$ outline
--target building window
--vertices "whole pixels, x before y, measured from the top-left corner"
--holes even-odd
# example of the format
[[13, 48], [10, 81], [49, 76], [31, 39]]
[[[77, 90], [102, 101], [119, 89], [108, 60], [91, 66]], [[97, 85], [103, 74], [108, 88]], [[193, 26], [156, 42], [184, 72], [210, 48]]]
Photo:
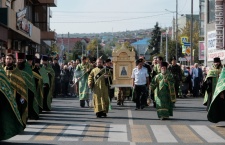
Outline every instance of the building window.
[[216, 22], [215, 21], [215, 0], [208, 0], [208, 23]]

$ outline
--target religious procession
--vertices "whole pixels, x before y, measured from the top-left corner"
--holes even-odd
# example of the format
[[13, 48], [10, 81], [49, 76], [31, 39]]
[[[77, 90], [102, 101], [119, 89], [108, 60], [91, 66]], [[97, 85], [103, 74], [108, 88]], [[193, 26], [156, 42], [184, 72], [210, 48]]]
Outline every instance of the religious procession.
[[25, 129], [28, 119], [33, 120], [38, 120], [41, 113], [52, 110], [51, 104], [53, 99], [59, 97], [73, 97], [79, 99], [81, 108], [88, 107], [93, 109], [97, 118], [105, 118], [113, 107], [110, 103], [116, 98], [118, 106], [125, 106], [127, 100], [132, 100], [137, 106], [133, 109], [137, 111], [150, 107], [154, 107], [160, 120], [166, 120], [173, 115], [173, 110], [176, 106], [176, 98], [198, 97], [202, 97], [203, 105], [207, 106], [208, 116], [209, 121], [215, 123], [225, 120], [225, 103], [224, 96], [225, 85], [224, 81], [225, 75], [225, 71], [219, 57], [214, 58], [214, 65], [208, 69], [199, 67], [197, 63], [193, 66], [180, 65], [177, 61], [176, 57], [172, 57], [171, 62], [165, 62], [163, 57], [159, 56], [153, 57], [152, 61], [146, 61], [144, 56], [139, 56], [136, 60], [134, 51], [128, 51], [128, 49], [121, 49], [112, 54], [113, 58], [104, 60], [101, 57], [88, 59], [85, 55], [76, 60], [72, 60], [67, 63], [59, 63], [59, 57], [47, 55], [26, 55], [18, 52], [14, 54], [10, 53], [6, 54], [2, 53], [1, 58], [0, 72], [1, 82], [0, 90], [1, 96], [0, 107], [0, 140], [6, 140], [18, 134]]

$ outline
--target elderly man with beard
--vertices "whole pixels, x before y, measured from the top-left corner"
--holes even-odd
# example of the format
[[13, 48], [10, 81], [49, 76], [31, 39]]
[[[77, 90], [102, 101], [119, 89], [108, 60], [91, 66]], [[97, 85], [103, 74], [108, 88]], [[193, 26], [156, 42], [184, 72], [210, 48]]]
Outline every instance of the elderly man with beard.
[[96, 113], [96, 117], [98, 118], [102, 117], [106, 117], [108, 112], [109, 108], [110, 101], [108, 92], [109, 80], [110, 76], [111, 78], [111, 74], [110, 69], [106, 68], [103, 67], [103, 60], [100, 58], [98, 58], [97, 61], [97, 67], [93, 69], [92, 70], [88, 77], [88, 87], [92, 89], [93, 91], [93, 98], [94, 112]]
[[192, 82], [193, 96], [193, 97], [197, 97], [199, 96], [200, 86], [201, 81], [202, 83], [203, 76], [202, 69], [198, 67], [198, 63], [196, 63], [195, 62], [194, 67], [191, 72]]
[[21, 118], [25, 127], [27, 122], [28, 116], [28, 101], [27, 86], [25, 81], [20, 70], [17, 68], [22, 68], [24, 66], [23, 61], [25, 56], [23, 54], [17, 53], [16, 55], [17, 61], [18, 59], [17, 66], [17, 67], [14, 65], [13, 61], [14, 57], [13, 54], [7, 54], [6, 57], [6, 65], [4, 69], [6, 73], [6, 74], [9, 79], [13, 92], [15, 92], [15, 95], [16, 101], [20, 115]]
[[207, 106], [207, 110], [209, 109], [212, 99], [215, 89], [218, 79], [222, 69], [222, 66], [221, 61], [219, 57], [215, 57], [217, 58], [214, 58], [214, 63], [212, 67], [209, 71], [204, 81], [204, 84], [203, 84], [206, 89], [204, 99], [203, 105]]
[[0, 141], [8, 139], [22, 132], [24, 128], [20, 115], [14, 94], [11, 88], [12, 88], [8, 79], [6, 76], [5, 72], [1, 65], [0, 66], [0, 86], [1, 84], [0, 91]]
[[160, 73], [154, 77], [151, 83], [151, 87], [152, 91], [155, 91], [155, 96], [156, 106], [158, 117], [162, 120], [169, 118], [169, 116], [173, 116], [173, 104], [176, 100], [176, 97], [174, 83], [174, 79], [171, 73], [167, 70], [167, 66], [168, 66], [167, 62], [162, 62], [161, 65], [161, 73]]

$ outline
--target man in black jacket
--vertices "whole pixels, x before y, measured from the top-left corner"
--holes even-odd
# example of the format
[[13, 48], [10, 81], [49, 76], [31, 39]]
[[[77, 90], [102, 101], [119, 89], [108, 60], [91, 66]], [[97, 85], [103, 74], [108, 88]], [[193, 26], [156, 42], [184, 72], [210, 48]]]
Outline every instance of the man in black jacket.
[[55, 73], [55, 87], [53, 95], [54, 99], [60, 92], [59, 93], [60, 89], [60, 67], [58, 62], [58, 58], [57, 57], [55, 58], [54, 59], [52, 66], [53, 69]]

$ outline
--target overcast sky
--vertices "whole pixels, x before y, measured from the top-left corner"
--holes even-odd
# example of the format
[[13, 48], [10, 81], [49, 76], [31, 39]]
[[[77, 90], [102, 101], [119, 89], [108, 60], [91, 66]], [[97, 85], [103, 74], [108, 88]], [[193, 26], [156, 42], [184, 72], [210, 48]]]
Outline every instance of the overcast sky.
[[[67, 33], [88, 33], [111, 32], [116, 32], [121, 31], [132, 30], [145, 29], [154, 27], [155, 23], [158, 22], [161, 27], [168, 27], [172, 25], [172, 21], [173, 15], [175, 18], [176, 4], [176, 0], [57, 0], [57, 7], [51, 9], [53, 13], [53, 17], [51, 19], [51, 29], [56, 31], [58, 34]], [[178, 0], [178, 17], [182, 14], [191, 14], [191, 0]], [[194, 14], [199, 14], [199, 0], [194, 0]], [[164, 9], [166, 9], [172, 12], [169, 12]]]

